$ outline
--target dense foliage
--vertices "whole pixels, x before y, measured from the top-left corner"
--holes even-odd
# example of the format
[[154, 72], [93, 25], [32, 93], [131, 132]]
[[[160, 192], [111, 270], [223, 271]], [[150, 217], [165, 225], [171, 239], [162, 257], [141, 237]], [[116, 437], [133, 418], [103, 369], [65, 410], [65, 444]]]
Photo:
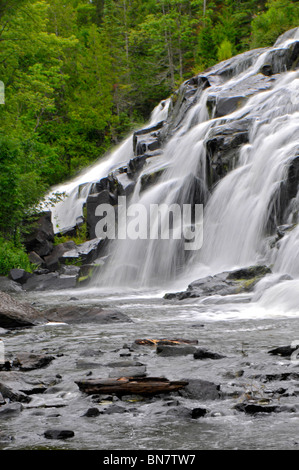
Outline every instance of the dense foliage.
[[0, 80], [5, 84], [5, 105], [0, 105], [0, 234], [16, 243], [20, 243], [20, 230], [21, 222], [49, 186], [61, 182], [102, 155], [132, 129], [146, 120], [155, 105], [174, 91], [182, 81], [219, 61], [253, 47], [268, 46], [285, 30], [298, 25], [299, 15], [299, 2], [287, 0], [63, 0], [0, 0]]

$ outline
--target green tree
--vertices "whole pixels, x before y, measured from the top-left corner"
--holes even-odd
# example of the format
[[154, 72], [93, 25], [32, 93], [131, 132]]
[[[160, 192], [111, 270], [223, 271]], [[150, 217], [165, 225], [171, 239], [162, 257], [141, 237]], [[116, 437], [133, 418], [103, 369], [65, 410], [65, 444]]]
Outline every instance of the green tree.
[[252, 39], [251, 44], [252, 48], [270, 46], [274, 43], [277, 37], [289, 29], [299, 26], [299, 6], [298, 2], [289, 0], [269, 0], [266, 4], [266, 11], [259, 14], [252, 20]]

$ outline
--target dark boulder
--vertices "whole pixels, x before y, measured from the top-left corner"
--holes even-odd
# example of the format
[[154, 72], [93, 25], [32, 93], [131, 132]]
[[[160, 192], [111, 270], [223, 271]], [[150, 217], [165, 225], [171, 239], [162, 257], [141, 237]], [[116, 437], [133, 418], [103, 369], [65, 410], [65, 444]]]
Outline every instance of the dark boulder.
[[193, 357], [195, 358], [193, 359], [213, 359], [215, 360], [225, 358], [225, 356], [209, 351], [206, 349], [202, 348], [198, 348], [194, 353]]
[[32, 273], [30, 273], [24, 270], [24, 269], [15, 268], [11, 270], [10, 269], [9, 277], [14, 281], [19, 283], [20, 284], [24, 284], [32, 275]]
[[261, 413], [269, 413], [278, 412], [281, 408], [277, 405], [264, 405], [252, 403], [240, 403], [236, 405], [233, 408], [239, 411], [243, 412], [247, 414], [253, 415]]
[[295, 347], [295, 345], [290, 345], [278, 347], [267, 352], [272, 355], [276, 355], [284, 357], [291, 357], [292, 354], [298, 349], [299, 349], [299, 340], [298, 343]]
[[49, 211], [44, 213], [34, 221], [30, 229], [29, 233], [25, 236], [25, 240], [24, 244], [26, 248], [27, 252], [33, 251], [41, 257], [49, 255], [53, 248], [54, 235], [54, 231], [53, 226], [51, 219], [51, 212]]
[[162, 357], [169, 357], [187, 355], [194, 354], [196, 350], [196, 347], [191, 345], [158, 345], [156, 349], [157, 354]]
[[108, 204], [112, 206], [116, 206], [117, 202], [117, 198], [113, 193], [106, 189], [97, 193], [89, 195], [86, 202], [86, 216], [87, 228], [88, 234], [90, 239], [94, 239], [97, 238], [95, 230], [96, 226], [100, 219], [100, 217], [96, 215], [96, 210], [98, 206], [104, 204]]

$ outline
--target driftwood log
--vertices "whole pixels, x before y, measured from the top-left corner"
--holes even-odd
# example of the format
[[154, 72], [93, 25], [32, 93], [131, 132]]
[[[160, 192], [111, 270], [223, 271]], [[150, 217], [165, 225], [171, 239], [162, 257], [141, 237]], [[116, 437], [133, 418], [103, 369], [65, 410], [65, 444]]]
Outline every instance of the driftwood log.
[[108, 394], [113, 393], [119, 396], [135, 394], [139, 395], [148, 396], [159, 394], [174, 392], [188, 385], [188, 381], [170, 381], [163, 377], [148, 377], [144, 378], [128, 377], [122, 377], [120, 378], [96, 379], [88, 379], [75, 382], [81, 391], [88, 394]]
[[190, 340], [181, 338], [177, 338], [173, 339], [161, 338], [163, 339], [137, 339], [136, 338], [135, 343], [139, 345], [153, 346], [160, 345], [171, 345], [190, 344], [198, 344], [198, 340]]

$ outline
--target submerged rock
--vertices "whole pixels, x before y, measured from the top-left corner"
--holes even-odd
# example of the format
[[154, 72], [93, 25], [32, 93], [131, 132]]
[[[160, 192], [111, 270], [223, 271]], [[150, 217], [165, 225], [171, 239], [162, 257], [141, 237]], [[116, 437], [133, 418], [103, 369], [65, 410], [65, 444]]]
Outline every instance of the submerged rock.
[[180, 395], [186, 398], [200, 400], [215, 400], [221, 398], [220, 386], [208, 381], [199, 379], [191, 379], [187, 380], [188, 384], [181, 390], [179, 392]]
[[69, 305], [71, 306], [59, 307], [55, 307], [51, 308], [44, 312], [44, 316], [48, 321], [52, 321], [65, 322], [70, 324], [75, 323], [90, 323], [107, 324], [112, 323], [131, 322], [132, 320], [126, 315], [121, 312], [114, 310], [106, 309], [99, 307], [92, 306], [86, 307], [88, 306]]
[[264, 405], [253, 403], [240, 403], [236, 405], [235, 404], [234, 409], [235, 409], [242, 412], [253, 415], [260, 413], [269, 413], [278, 412], [281, 408], [277, 405]]
[[45, 430], [44, 436], [45, 438], [50, 439], [66, 439], [74, 437], [75, 435], [74, 431], [70, 430], [65, 430], [51, 429], [46, 431]]
[[227, 356], [220, 355], [220, 354], [209, 351], [206, 349], [202, 348], [198, 348], [194, 353], [193, 357], [195, 358], [193, 359], [213, 359], [215, 360], [224, 358]]

